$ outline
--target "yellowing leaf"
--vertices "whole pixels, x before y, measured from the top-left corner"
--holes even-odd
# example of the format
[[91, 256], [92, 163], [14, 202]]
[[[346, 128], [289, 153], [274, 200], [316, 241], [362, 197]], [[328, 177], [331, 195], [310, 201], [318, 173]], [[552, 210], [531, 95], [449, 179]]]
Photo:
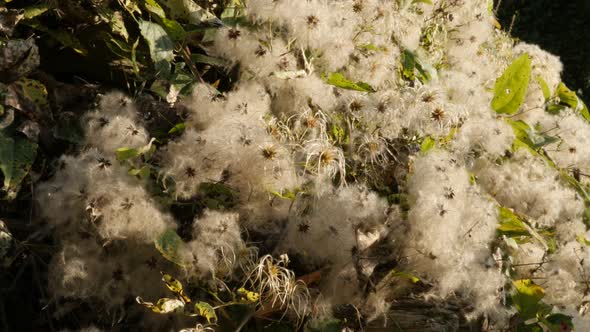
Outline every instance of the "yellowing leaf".
[[515, 288], [515, 292], [512, 296], [512, 300], [514, 305], [520, 314], [521, 318], [525, 319], [534, 318], [538, 310], [543, 308], [542, 304], [539, 303], [544, 296], [544, 289], [529, 279], [521, 279], [513, 281], [513, 285]]
[[238, 289], [237, 293], [242, 296], [240, 300], [245, 302], [249, 302], [252, 303], [257, 302], [260, 298], [260, 294], [256, 292], [246, 290], [244, 287]]
[[184, 309], [185, 303], [178, 299], [164, 298], [159, 299], [156, 304], [149, 302], [144, 301], [139, 295], [136, 299], [138, 303], [150, 309], [156, 313], [163, 314], [174, 313], [172, 312], [181, 313]]
[[9, 200], [15, 198], [22, 181], [29, 172], [36, 157], [37, 153], [37, 144], [19, 136], [14, 138], [10, 137], [0, 130], [0, 170], [4, 176], [3, 190], [7, 191]]
[[199, 302], [195, 304], [194, 310], [196, 314], [205, 318], [209, 324], [214, 324], [216, 323], [218, 318], [217, 317], [215, 310], [209, 303], [203, 302]]
[[529, 84], [531, 72], [531, 58], [525, 53], [513, 62], [496, 81], [494, 88], [494, 96], [491, 103], [491, 107], [498, 113], [507, 114], [513, 114], [517, 112], [522, 104]]
[[177, 297], [186, 303], [192, 302], [190, 298], [184, 294], [182, 283], [178, 280], [174, 278], [170, 275], [163, 272], [161, 272], [163, 277], [162, 279], [169, 290], [173, 292]]

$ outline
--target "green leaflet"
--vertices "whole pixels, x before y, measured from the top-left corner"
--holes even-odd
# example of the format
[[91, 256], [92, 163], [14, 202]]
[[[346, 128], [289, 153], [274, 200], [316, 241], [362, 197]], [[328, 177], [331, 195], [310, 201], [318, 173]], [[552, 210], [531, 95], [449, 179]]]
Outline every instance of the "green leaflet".
[[525, 53], [513, 62], [496, 81], [494, 88], [494, 96], [491, 103], [491, 107], [498, 113], [503, 114], [513, 114], [517, 112], [522, 104], [529, 84], [531, 72], [531, 60], [528, 54]]
[[151, 158], [157, 147], [153, 144], [156, 140], [153, 137], [148, 144], [142, 147], [138, 148], [130, 148], [126, 147], [118, 148], [115, 152], [117, 160], [124, 161], [143, 155], [146, 160]]
[[184, 262], [179, 252], [184, 245], [183, 241], [173, 229], [168, 229], [163, 233], [154, 241], [156, 249], [161, 253], [163, 257], [172, 262], [180, 266], [185, 266]]
[[186, 126], [186, 125], [184, 122], [176, 124], [173, 128], [171, 128], [168, 132], [168, 134], [181, 133], [185, 130]]
[[333, 141], [334, 142], [340, 144], [348, 144], [349, 140], [349, 137], [345, 129], [334, 123], [330, 124], [330, 129], [329, 133], [330, 137]]
[[142, 153], [137, 149], [131, 148], [120, 148], [115, 151], [117, 159], [120, 161], [124, 161], [138, 156]]
[[576, 238], [577, 242], [578, 242], [583, 245], [588, 246], [590, 246], [590, 242], [587, 238], [586, 240], [584, 233], [580, 233]]
[[156, 15], [161, 18], [165, 18], [166, 17], [165, 13], [163, 9], [156, 1], [157, 0], [145, 0], [144, 3], [144, 7], [151, 13]]
[[26, 19], [31, 19], [36, 17], [46, 12], [50, 9], [52, 9], [52, 7], [48, 4], [37, 4], [39, 5], [35, 5], [28, 7], [24, 8], [24, 12], [23, 12], [25, 20]]
[[547, 101], [551, 98], [551, 94], [550, 89], [548, 85], [544, 79], [540, 76], [536, 76], [536, 80], [537, 82], [540, 86], [542, 90], [545, 101]]
[[270, 191], [270, 193], [279, 198], [294, 201], [296, 198], [297, 194], [299, 191], [297, 188], [293, 191], [289, 189], [284, 189], [280, 191]]
[[420, 151], [424, 154], [425, 154], [429, 151], [434, 148], [436, 144], [436, 140], [431, 137], [432, 136], [429, 136], [425, 137], [420, 146]]
[[510, 209], [501, 206], [498, 208], [499, 212], [499, 225], [497, 230], [500, 234], [505, 235], [509, 237], [530, 236], [530, 234], [525, 225], [520, 218], [513, 213]]
[[141, 34], [148, 44], [151, 58], [154, 63], [155, 69], [166, 76], [170, 73], [171, 68], [170, 64], [174, 58], [174, 44], [164, 29], [159, 24], [147, 21], [141, 20], [138, 22]]
[[20, 184], [29, 172], [36, 158], [38, 145], [25, 138], [19, 137], [8, 137], [4, 131], [0, 131], [0, 170], [4, 177], [3, 190], [7, 191], [7, 195], [8, 199], [14, 199], [17, 195]]
[[417, 78], [421, 83], [426, 83], [432, 79], [432, 75], [425, 68], [420, 62], [416, 55], [412, 52], [408, 50], [404, 50], [401, 55], [402, 73], [402, 77], [406, 80], [412, 82]]
[[200, 6], [193, 0], [161, 0], [160, 2], [169, 9], [171, 18], [177, 20], [177, 19], [186, 21], [186, 22], [197, 25], [203, 22], [212, 21], [218, 22], [218, 19], [214, 15]]
[[200, 195], [202, 199], [202, 203], [210, 209], [224, 209], [234, 207], [237, 203], [237, 197], [235, 192], [230, 188], [222, 183], [213, 183], [205, 182], [200, 184], [198, 190]]
[[128, 171], [129, 176], [130, 175], [139, 177], [141, 179], [145, 179], [149, 177], [151, 172], [150, 167], [147, 165], [144, 166], [138, 169], [137, 168], [133, 168]]
[[328, 84], [333, 85], [340, 88], [365, 92], [375, 92], [376, 90], [371, 86], [367, 83], [359, 81], [354, 82], [345, 78], [342, 74], [338, 73], [330, 73], [328, 76], [322, 75], [323, 80]]
[[410, 282], [415, 284], [421, 282], [421, 279], [418, 277], [410, 273], [404, 271], [392, 270], [391, 269], [390, 275], [396, 277], [400, 277], [409, 280]]
[[538, 133], [525, 122], [521, 120], [516, 121], [509, 119], [505, 119], [506, 122], [511, 125], [516, 137], [511, 150], [515, 151], [521, 148], [525, 148], [531, 152], [534, 156], [538, 156], [542, 158], [553, 168], [555, 168], [555, 164], [547, 155], [542, 148], [544, 146], [558, 141], [559, 138]]
[[191, 60], [196, 63], [200, 63], [207, 64], [214, 66], [218, 66], [222, 67], [227, 65], [226, 61], [222, 59], [209, 56], [201, 54], [192, 54], [191, 56]]
[[567, 105], [574, 110], [580, 113], [586, 120], [590, 122], [590, 113], [587, 107], [581, 99], [577, 96], [575, 92], [570, 90], [564, 83], [560, 83], [556, 89], [555, 94], [559, 99], [561, 104]]

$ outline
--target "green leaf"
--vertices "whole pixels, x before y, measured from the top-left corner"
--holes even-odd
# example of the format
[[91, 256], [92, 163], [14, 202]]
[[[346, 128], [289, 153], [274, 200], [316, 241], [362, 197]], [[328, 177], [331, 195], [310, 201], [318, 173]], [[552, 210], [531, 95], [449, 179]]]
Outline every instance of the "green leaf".
[[198, 25], [203, 22], [215, 22], [219, 23], [219, 21], [214, 14], [211, 13], [200, 6], [193, 0], [160, 0], [160, 2], [169, 9], [171, 18], [176, 20], [177, 19], [183, 20], [189, 23], [193, 24]]
[[576, 238], [577, 242], [578, 242], [583, 245], [590, 246], [590, 241], [586, 239], [584, 234], [582, 233], [580, 233]]
[[500, 206], [498, 209], [499, 214], [498, 217], [499, 224], [498, 228], [498, 232], [503, 235], [510, 237], [530, 236], [530, 234], [522, 220], [509, 209], [505, 207]]
[[414, 53], [408, 50], [404, 50], [401, 55], [402, 72], [402, 76], [405, 80], [413, 82], [417, 78], [420, 82], [425, 83], [431, 80], [432, 76], [424, 67], [420, 62], [417, 57]]
[[20, 184], [31, 169], [37, 155], [37, 151], [38, 145], [25, 138], [19, 137], [8, 137], [4, 131], [0, 131], [0, 170], [4, 177], [3, 189], [7, 192], [8, 199], [14, 199], [17, 195]]
[[112, 32], [122, 37], [126, 41], [128, 41], [129, 35], [125, 26], [122, 13], [119, 11], [114, 11], [109, 8], [105, 6], [100, 6], [97, 8], [97, 12], [100, 18], [110, 26]]
[[421, 282], [421, 279], [410, 273], [402, 271], [393, 270], [389, 273], [391, 273], [391, 276], [405, 278], [403, 279], [407, 279], [411, 282], [415, 284]]
[[196, 303], [194, 309], [195, 313], [205, 318], [209, 324], [216, 324], [218, 319], [215, 310], [209, 303], [204, 302], [200, 302]]
[[139, 39], [138, 37], [132, 46], [131, 53], [131, 61], [133, 66], [133, 70], [135, 74], [135, 75], [139, 75], [139, 67], [137, 61], [137, 55], [136, 51], [139, 44]]
[[154, 241], [156, 249], [161, 253], [164, 258], [180, 266], [186, 266], [179, 252], [185, 244], [178, 234], [172, 229], [168, 229], [163, 233]]
[[282, 199], [290, 200], [292, 201], [296, 199], [296, 196], [299, 191], [298, 189], [292, 190], [294, 191], [287, 189], [283, 189], [281, 192], [277, 191], [271, 191], [270, 193]]
[[165, 18], [160, 18], [159, 21], [161, 22], [161, 26], [165, 29], [169, 37], [175, 42], [182, 41], [187, 35], [187, 33], [181, 24], [174, 20], [172, 20]]
[[327, 84], [333, 85], [340, 88], [365, 92], [375, 92], [376, 90], [368, 84], [364, 82], [359, 81], [357, 82], [353, 82], [345, 78], [342, 74], [338, 73], [330, 73], [329, 76], [323, 75], [321, 76]]
[[436, 140], [430, 136], [426, 136], [428, 137], [425, 137], [420, 146], [420, 151], [424, 154], [426, 153], [435, 147], [436, 143]]
[[180, 133], [184, 131], [186, 127], [186, 124], [184, 123], [178, 123], [172, 128], [168, 131], [168, 134]]
[[133, 176], [137, 176], [141, 179], [145, 179], [149, 177], [151, 172], [150, 167], [147, 165], [144, 166], [138, 169], [137, 168], [133, 168], [128, 171], [128, 174]]
[[166, 76], [170, 73], [171, 63], [174, 58], [174, 44], [164, 29], [158, 24], [148, 21], [140, 20], [139, 23], [140, 32], [148, 44], [151, 58], [154, 63], [156, 70], [165, 75]]
[[522, 319], [526, 320], [535, 317], [537, 313], [543, 307], [538, 304], [544, 296], [544, 289], [536, 284], [530, 279], [522, 279], [513, 281], [513, 285], [515, 289], [515, 292], [512, 296], [512, 301]]
[[580, 113], [586, 120], [590, 122], [590, 113], [587, 107], [581, 99], [577, 96], [575, 92], [571, 91], [564, 83], [560, 83], [556, 89], [555, 94], [559, 99], [561, 104], [567, 105], [574, 110]]
[[494, 96], [491, 103], [492, 108], [498, 113], [503, 114], [513, 114], [517, 112], [522, 104], [529, 84], [531, 72], [531, 60], [528, 54], [525, 53], [513, 62], [496, 81], [494, 88]]
[[546, 107], [546, 111], [551, 114], [555, 114], [553, 115], [559, 114], [562, 110], [566, 109], [566, 106], [557, 104], [551, 104]]
[[558, 137], [550, 136], [544, 134], [540, 134], [533, 130], [531, 130], [528, 134], [529, 140], [530, 140], [532, 144], [532, 148], [537, 149], [541, 148], [542, 147], [559, 141], [560, 140]]
[[192, 61], [196, 63], [200, 63], [207, 64], [214, 66], [218, 66], [222, 67], [227, 65], [226, 61], [222, 59], [209, 56], [201, 54], [192, 54], [191, 57]]
[[202, 201], [208, 208], [213, 209], [225, 209], [233, 207], [237, 204], [237, 198], [236, 194], [232, 189], [225, 185], [221, 183], [212, 183], [206, 182], [199, 185], [199, 193], [202, 197]]
[[139, 150], [134, 148], [127, 148], [123, 147], [125, 148], [120, 148], [115, 151], [117, 159], [120, 161], [124, 161], [138, 156], [141, 154]]
[[574, 325], [571, 316], [564, 315], [559, 313], [555, 313], [545, 317], [545, 320], [550, 326], [551, 331], [560, 332], [569, 332], [574, 331]]
[[243, 16], [246, 14], [246, 10], [245, 6], [242, 2], [241, 0], [232, 0], [231, 3], [226, 6], [224, 10], [220, 16], [222, 19], [229, 18], [233, 18], [241, 16]]
[[165, 18], [166, 16], [164, 11], [162, 7], [154, 0], [145, 0], [144, 3], [144, 7], [151, 13], [161, 18]]
[[412, 3], [412, 4], [421, 3], [432, 5], [433, 5], [432, 1], [430, 0], [413, 0]]
[[544, 79], [540, 76], [536, 76], [536, 79], [542, 90], [545, 101], [547, 101], [551, 98], [551, 94], [550, 89], [548, 85]]
[[31, 19], [40, 15], [48, 11], [52, 7], [48, 4], [37, 4], [39, 5], [35, 5], [24, 8], [24, 12], [23, 12], [25, 20], [26, 19]]
[[65, 47], [70, 48], [76, 52], [84, 56], [88, 55], [88, 51], [76, 37], [71, 33], [63, 29], [51, 29], [41, 24], [37, 21], [33, 19], [27, 23], [30, 26], [35, 29], [46, 33]]
[[368, 44], [364, 44], [360, 45], [357, 46], [357, 49], [362, 50], [379, 52], [388, 50], [387, 49], [387, 48], [383, 46], [379, 46], [369, 43]]
[[572, 176], [567, 173], [567, 172], [563, 170], [561, 171], [560, 172], [560, 177], [572, 186], [576, 191], [582, 198], [586, 204], [590, 204], [590, 195], [586, 189], [588, 189]]

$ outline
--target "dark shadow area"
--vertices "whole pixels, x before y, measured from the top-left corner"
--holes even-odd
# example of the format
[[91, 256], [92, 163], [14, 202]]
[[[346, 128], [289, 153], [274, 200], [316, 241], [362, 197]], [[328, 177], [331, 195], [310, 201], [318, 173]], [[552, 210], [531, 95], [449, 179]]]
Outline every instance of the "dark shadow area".
[[506, 30], [511, 28], [511, 35], [525, 42], [536, 44], [551, 53], [559, 56], [564, 65], [563, 80], [567, 86], [576, 91], [581, 90], [583, 99], [588, 103], [590, 99], [590, 0], [495, 0], [496, 5], [500, 4], [497, 14], [502, 27]]

